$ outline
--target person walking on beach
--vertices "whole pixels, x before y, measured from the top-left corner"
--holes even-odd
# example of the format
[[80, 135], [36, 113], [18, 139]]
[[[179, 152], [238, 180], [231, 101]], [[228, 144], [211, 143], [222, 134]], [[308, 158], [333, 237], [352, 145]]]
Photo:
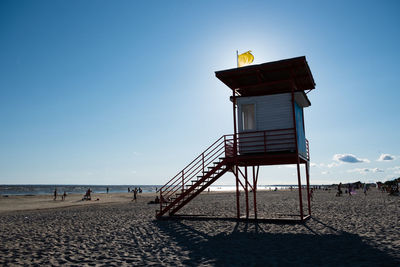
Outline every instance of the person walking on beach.
[[53, 200], [55, 201], [57, 197], [57, 188], [55, 188], [54, 193], [54, 199]]
[[133, 191], [134, 197], [133, 195], [133, 199], [132, 202], [134, 199], [135, 203], [137, 199], [137, 194], [138, 190], [136, 187]]
[[62, 201], [64, 201], [65, 200], [67, 195], [65, 191], [64, 192], [62, 196]]
[[343, 193], [341, 189], [342, 185], [342, 183], [339, 183], [338, 188], [337, 196], [339, 196], [339, 198], [342, 194]]
[[107, 186], [106, 191], [108, 195], [109, 192], [109, 188]]

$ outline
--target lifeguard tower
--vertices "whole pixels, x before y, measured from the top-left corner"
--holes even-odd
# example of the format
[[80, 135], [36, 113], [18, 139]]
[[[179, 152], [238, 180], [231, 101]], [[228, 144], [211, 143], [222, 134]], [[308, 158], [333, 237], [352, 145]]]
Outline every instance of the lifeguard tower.
[[[233, 91], [231, 98], [233, 110], [234, 133], [222, 136], [203, 152], [159, 190], [160, 196], [160, 209], [156, 211], [156, 217], [172, 216], [186, 204], [198, 195], [228, 171], [232, 171], [236, 179], [236, 195], [237, 219], [241, 218], [239, 196], [239, 187], [243, 188], [246, 203], [245, 208], [245, 218], [249, 219], [249, 187], [253, 194], [254, 218], [257, 219], [257, 185], [260, 166], [287, 164], [296, 164], [300, 214], [296, 215], [301, 222], [311, 215], [309, 184], [309, 145], [305, 135], [304, 118], [303, 109], [311, 105], [307, 95], [316, 86], [305, 56], [272, 62], [225, 70], [216, 72], [216, 76]], [[305, 164], [306, 186], [308, 214], [304, 215], [300, 169], [301, 164]]]

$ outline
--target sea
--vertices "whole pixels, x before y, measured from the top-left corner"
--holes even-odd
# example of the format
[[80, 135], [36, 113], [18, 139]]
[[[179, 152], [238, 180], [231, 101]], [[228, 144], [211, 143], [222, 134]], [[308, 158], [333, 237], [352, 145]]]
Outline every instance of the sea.
[[[108, 188], [110, 193], [127, 193], [135, 188], [141, 188], [143, 193], [154, 192], [163, 185], [62, 185], [26, 184], [14, 185], [10, 184], [4, 185], [0, 185], [0, 196], [17, 195], [31, 196], [38, 195], [49, 195], [53, 194], [56, 188], [59, 195], [65, 192], [68, 194], [83, 194], [90, 188], [93, 193], [106, 193]], [[297, 188], [297, 185], [258, 185], [256, 190], [287, 190], [291, 188]], [[232, 191], [236, 190], [236, 185], [213, 185], [209, 187], [210, 191]], [[240, 188], [241, 192], [244, 189]]]

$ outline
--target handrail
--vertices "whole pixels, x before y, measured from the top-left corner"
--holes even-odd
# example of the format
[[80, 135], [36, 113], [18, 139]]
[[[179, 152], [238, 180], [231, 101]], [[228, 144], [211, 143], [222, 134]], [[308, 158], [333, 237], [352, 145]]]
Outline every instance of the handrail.
[[[180, 185], [180, 180], [179, 183], [172, 185], [172, 190], [167, 191], [167, 194], [163, 195], [165, 196], [161, 196], [165, 199], [167, 199], [169, 198], [173, 195], [179, 191]], [[187, 180], [191, 181], [194, 176], [200, 172], [199, 170], [198, 172], [194, 174], [194, 175], [189, 178], [186, 177], [182, 177], [182, 190], [184, 190], [184, 186], [187, 184]], [[217, 157], [213, 159], [210, 163], [224, 153], [224, 151], [221, 152], [221, 153], [217, 155]]]
[[157, 191], [163, 191], [163, 198], [167, 199], [175, 193], [177, 193], [182, 186], [183, 191], [187, 182], [191, 180], [200, 172], [204, 172], [205, 168], [217, 158], [224, 154], [224, 149], [225, 139], [224, 141], [225, 136], [223, 136], [218, 139], [211, 145], [202, 153], [198, 156], [172, 178], [162, 187]]
[[[165, 195], [165, 197], [168, 197], [177, 192], [181, 186], [181, 182], [183, 188], [189, 179], [190, 180], [194, 178], [202, 169], [201, 161], [197, 161], [197, 162], [193, 164], [193, 166], [189, 168], [190, 169], [186, 171], [186, 176], [185, 174], [182, 178], [182, 176], [179, 176], [177, 182], [170, 185], [169, 184], [169, 189], [168, 194]], [[210, 159], [206, 157], [205, 162], [206, 162]], [[208, 164], [204, 166], [204, 167], [208, 166], [209, 162]], [[190, 173], [187, 173], [187, 171], [191, 171]], [[220, 155], [224, 152], [222, 152], [218, 155]], [[178, 173], [181, 174], [182, 172]]]
[[[204, 159], [204, 168], [206, 167], [218, 157], [223, 154], [224, 151], [220, 151], [225, 147], [221, 147], [216, 151], [209, 157]], [[202, 165], [200, 165], [197, 167], [184, 177], [184, 181], [189, 180], [190, 180], [196, 176], [200, 171], [201, 170], [197, 171], [199, 167], [202, 167]], [[193, 164], [195, 165], [191, 167], [189, 170], [193, 169], [193, 167], [197, 165], [196, 164], [200, 163], [199, 161]], [[214, 156], [218, 153], [220, 153], [215, 157]], [[213, 151], [217, 148], [214, 148], [214, 149], [210, 151]], [[212, 158], [213, 156], [214, 158]], [[203, 170], [204, 172], [204, 169]], [[198, 172], [195, 172], [196, 171]], [[191, 178], [188, 178], [189, 177]]]
[[162, 187], [157, 191], [164, 189], [165, 185], [166, 186], [183, 171], [194, 162], [200, 157], [204, 154], [204, 152], [208, 150], [213, 146], [219, 141], [225, 137], [223, 136], [222, 136], [218, 139], [211, 145], [202, 153], [198, 156], [184, 168], [179, 172], [172, 178]]
[[[202, 179], [206, 177], [212, 177], [216, 171], [215, 167], [220, 168], [223, 163], [219, 158], [230, 158], [235, 156], [235, 150], [239, 153], [265, 153], [273, 151], [279, 151], [291, 148], [296, 141], [296, 136], [293, 128], [287, 128], [283, 129], [279, 129], [260, 131], [244, 132], [233, 134], [224, 135], [219, 138], [180, 171], [158, 190], [160, 193], [160, 215], [172, 206], [175, 205], [185, 196], [179, 196], [178, 193], [187, 194], [195, 190], [194, 186]], [[309, 160], [309, 146], [307, 138], [306, 141], [306, 155]], [[216, 165], [213, 165], [213, 162], [220, 162]], [[193, 184], [189, 182], [197, 181]], [[162, 205], [168, 203], [166, 207]]]

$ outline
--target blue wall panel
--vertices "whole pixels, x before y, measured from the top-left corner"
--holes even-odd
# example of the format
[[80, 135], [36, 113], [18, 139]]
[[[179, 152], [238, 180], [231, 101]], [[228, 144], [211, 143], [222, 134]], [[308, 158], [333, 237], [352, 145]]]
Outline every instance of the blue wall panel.
[[295, 114], [297, 133], [298, 147], [299, 153], [305, 157], [307, 156], [306, 153], [306, 148], [305, 133], [303, 125], [303, 108], [297, 105], [299, 104], [295, 103]]

